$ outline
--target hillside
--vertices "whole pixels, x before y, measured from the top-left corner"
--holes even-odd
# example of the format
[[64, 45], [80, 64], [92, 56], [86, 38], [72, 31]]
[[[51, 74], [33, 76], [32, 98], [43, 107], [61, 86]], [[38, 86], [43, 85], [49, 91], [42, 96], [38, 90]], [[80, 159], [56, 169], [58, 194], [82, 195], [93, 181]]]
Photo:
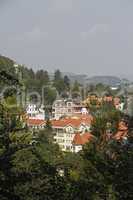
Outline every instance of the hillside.
[[14, 73], [14, 67], [13, 66], [15, 62], [11, 59], [7, 57], [0, 55], [0, 71], [4, 71], [3, 70], [7, 72]]

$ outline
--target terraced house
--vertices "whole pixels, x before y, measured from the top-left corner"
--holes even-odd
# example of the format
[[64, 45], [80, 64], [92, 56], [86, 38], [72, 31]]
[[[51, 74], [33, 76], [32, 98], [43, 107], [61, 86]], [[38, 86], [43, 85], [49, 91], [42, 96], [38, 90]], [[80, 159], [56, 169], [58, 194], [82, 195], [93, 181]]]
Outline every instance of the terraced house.
[[[76, 116], [69, 118], [70, 117], [66, 118], [52, 121], [52, 123], [54, 134], [54, 141], [59, 145], [63, 152], [64, 151], [69, 151], [73, 152], [78, 151], [76, 147], [76, 150], [75, 147], [76, 143], [74, 141], [76, 140], [74, 139], [77, 134], [83, 135], [86, 134], [90, 135], [90, 129], [92, 121], [92, 116], [90, 115], [79, 115], [81, 116]], [[80, 147], [86, 142], [83, 142], [82, 144], [81, 142], [79, 149], [81, 150], [82, 147]], [[86, 141], [87, 143], [88, 139], [86, 139]]]

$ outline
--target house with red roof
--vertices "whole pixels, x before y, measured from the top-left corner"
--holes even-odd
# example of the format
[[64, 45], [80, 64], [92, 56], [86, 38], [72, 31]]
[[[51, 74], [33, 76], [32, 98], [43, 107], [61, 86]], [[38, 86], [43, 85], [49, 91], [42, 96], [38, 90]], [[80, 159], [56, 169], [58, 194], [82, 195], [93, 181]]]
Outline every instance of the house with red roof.
[[35, 130], [40, 129], [44, 129], [46, 124], [46, 121], [45, 120], [37, 119], [28, 118], [27, 121], [27, 126], [31, 129], [37, 129]]
[[104, 102], [111, 103], [114, 105], [117, 110], [123, 111], [124, 107], [124, 102], [122, 102], [120, 98], [116, 96], [116, 97], [111, 96], [107, 96], [99, 97], [95, 95], [89, 95], [86, 100], [83, 101], [83, 103], [86, 107], [87, 104], [88, 107], [92, 105], [92, 103], [96, 102], [95, 103], [97, 108], [98, 107], [101, 106]]
[[113, 139], [117, 140], [118, 141], [127, 140], [128, 136], [128, 128], [127, 124], [123, 121], [119, 122], [118, 126], [118, 130], [116, 134], [114, 135]]
[[90, 132], [80, 133], [78, 132], [77, 134], [76, 132], [72, 143], [73, 145], [73, 152], [77, 153], [82, 150], [83, 146], [84, 145], [90, 142], [93, 142], [91, 141], [95, 138], [94, 137]]
[[[78, 114], [78, 115], [70, 117], [62, 118], [58, 120], [51, 120], [52, 128], [53, 128], [54, 142], [58, 144], [60, 147], [62, 151], [78, 152], [83, 148], [81, 147], [92, 139], [92, 135], [90, 133], [90, 129], [93, 118], [91, 115], [85, 114]], [[29, 128], [37, 130], [44, 129], [46, 124], [46, 120], [28, 118], [27, 120], [27, 124]]]
[[80, 115], [82, 116], [75, 117], [71, 117], [65, 118], [58, 120], [53, 120], [51, 121], [53, 129], [54, 135], [54, 140], [60, 147], [62, 151], [69, 151], [73, 152], [73, 140], [77, 132], [82, 133], [89, 132], [90, 130], [91, 124], [93, 119], [91, 115], [84, 115], [86, 116]]
[[39, 120], [37, 119], [44, 120], [45, 120], [45, 110], [43, 105], [42, 104], [39, 108], [36, 104], [28, 104], [26, 109], [26, 113], [29, 118], [32, 119], [36, 119]]

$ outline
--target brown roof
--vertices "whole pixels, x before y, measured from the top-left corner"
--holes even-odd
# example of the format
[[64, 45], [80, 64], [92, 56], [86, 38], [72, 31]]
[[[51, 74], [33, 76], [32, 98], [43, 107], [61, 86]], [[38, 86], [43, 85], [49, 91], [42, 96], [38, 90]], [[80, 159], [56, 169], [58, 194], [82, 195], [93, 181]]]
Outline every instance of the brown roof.
[[65, 127], [67, 126], [78, 127], [82, 124], [84, 123], [85, 125], [89, 125], [91, 124], [93, 119], [92, 120], [92, 116], [88, 116], [84, 115], [76, 118], [65, 118], [58, 120], [51, 120], [52, 126], [55, 127]]
[[119, 131], [115, 134], [114, 139], [119, 140], [123, 139], [123, 138], [128, 136], [128, 131]]
[[124, 121], [120, 121], [122, 122], [119, 122], [118, 129], [120, 131], [127, 131], [128, 129], [128, 127]]
[[77, 133], [76, 133], [73, 140], [73, 144], [76, 145], [82, 145], [86, 144], [86, 143], [91, 141], [94, 137], [91, 133], [87, 132], [83, 134]]
[[36, 119], [28, 119], [27, 122], [28, 125], [31, 126], [40, 126], [46, 123], [44, 120]]
[[123, 138], [128, 136], [128, 127], [124, 121], [120, 121], [122, 122], [119, 122], [118, 128], [118, 132], [115, 134], [113, 138], [117, 140], [119, 140], [123, 139]]

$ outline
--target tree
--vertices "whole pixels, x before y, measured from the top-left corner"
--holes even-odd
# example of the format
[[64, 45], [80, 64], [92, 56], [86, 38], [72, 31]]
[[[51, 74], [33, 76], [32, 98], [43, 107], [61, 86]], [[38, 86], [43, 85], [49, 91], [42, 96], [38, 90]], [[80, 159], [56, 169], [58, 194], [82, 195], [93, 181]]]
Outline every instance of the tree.
[[77, 80], [76, 80], [73, 85], [72, 92], [72, 97], [75, 98], [80, 97], [81, 96], [80, 91], [80, 85]]
[[80, 87], [80, 85], [77, 80], [76, 80], [73, 85], [73, 87], [72, 91], [75, 92], [79, 92], [80, 90], [79, 85]]
[[97, 112], [95, 112], [94, 118], [91, 129], [92, 129], [92, 132], [97, 138], [98, 145], [96, 146], [99, 148], [105, 148], [107, 143], [107, 134], [108, 132], [112, 133], [112, 134], [117, 132], [117, 130], [118, 124], [121, 119], [123, 115], [120, 111], [116, 110], [114, 106], [110, 103], [105, 102], [105, 103], [101, 104], [103, 105], [98, 109], [97, 108]]
[[50, 80], [49, 77], [48, 71], [44, 71], [43, 75], [44, 77], [44, 83], [47, 84], [48, 84]]
[[43, 96], [44, 100], [44, 105], [48, 106], [48, 108], [51, 107], [56, 98], [57, 94], [56, 90], [49, 87], [44, 87], [43, 91], [44, 97]]
[[59, 94], [60, 95], [65, 92], [63, 91], [66, 89], [65, 84], [63, 80], [64, 79], [61, 79], [57, 80], [54, 84], [54, 86], [57, 90]]
[[54, 74], [54, 82], [58, 81], [62, 79], [62, 75], [60, 71], [61, 70], [56, 70]]
[[49, 83], [49, 76], [47, 71], [39, 70], [36, 72], [36, 79], [39, 81], [40, 85], [44, 86], [43, 85], [44, 83], [44, 85]]
[[46, 122], [45, 130], [46, 129], [48, 131], [52, 131], [52, 125], [50, 120], [48, 119]]
[[[1, 199], [10, 199], [12, 200], [17, 199], [15, 200], [19, 199], [15, 193], [14, 190], [14, 183], [15, 179], [13, 174], [12, 171], [12, 164], [11, 162], [13, 154], [17, 151], [17, 149], [21, 147], [20, 145], [16, 145], [17, 140], [14, 140], [12, 142], [12, 135], [13, 131], [16, 135], [16, 139], [17, 137], [18, 132], [17, 130], [17, 126], [19, 127], [19, 132], [22, 128], [23, 131], [23, 128], [17, 125], [18, 118], [18, 113], [17, 115], [9, 111], [8, 107], [6, 107], [2, 104], [1, 103], [0, 117], [1, 115], [0, 124], [0, 136], [1, 134], [0, 141], [0, 184], [0, 191]], [[25, 145], [25, 142], [23, 145], [21, 140], [21, 146]], [[24, 132], [23, 134], [22, 138], [23, 136], [25, 139]]]
[[7, 58], [9, 57], [1, 56], [0, 54], [0, 70], [1, 72], [4, 68], [4, 72], [5, 71], [13, 75], [14, 71], [15, 73], [14, 64], [15, 62], [11, 59]]
[[68, 76], [64, 76], [64, 83], [67, 91], [68, 90], [69, 92], [70, 88], [70, 78], [69, 80]]
[[62, 79], [62, 75], [60, 71], [61, 70], [56, 70], [54, 75], [53, 86], [55, 87], [59, 94], [60, 96], [63, 92], [64, 94], [64, 90], [66, 89], [66, 86], [63, 77]]

